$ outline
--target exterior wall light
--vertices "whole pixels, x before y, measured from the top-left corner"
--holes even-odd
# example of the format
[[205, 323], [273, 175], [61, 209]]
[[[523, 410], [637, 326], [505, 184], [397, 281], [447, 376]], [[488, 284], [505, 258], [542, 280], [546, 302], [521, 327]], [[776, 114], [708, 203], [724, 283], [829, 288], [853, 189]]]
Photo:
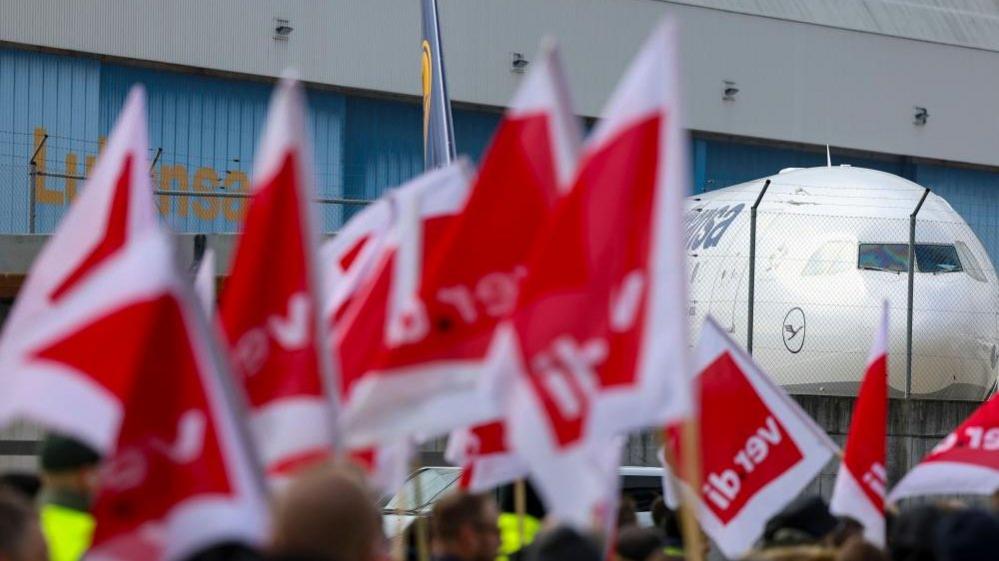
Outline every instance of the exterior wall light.
[[735, 97], [738, 93], [739, 89], [734, 81], [725, 80], [723, 83], [723, 94], [722, 99], [725, 101], [734, 101]]
[[274, 39], [287, 41], [294, 28], [290, 24], [290, 20], [282, 18], [274, 18]]

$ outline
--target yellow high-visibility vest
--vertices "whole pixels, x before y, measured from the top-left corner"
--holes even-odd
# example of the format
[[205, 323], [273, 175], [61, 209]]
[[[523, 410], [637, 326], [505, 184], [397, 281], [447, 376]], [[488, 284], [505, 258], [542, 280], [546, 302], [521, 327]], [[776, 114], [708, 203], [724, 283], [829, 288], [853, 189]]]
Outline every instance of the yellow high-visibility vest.
[[503, 512], [499, 515], [498, 524], [500, 535], [500, 547], [496, 561], [507, 561], [509, 555], [530, 544], [541, 529], [541, 522], [538, 518], [524, 514], [523, 527], [524, 539], [521, 543], [520, 523], [518, 515], [514, 513]]
[[79, 561], [91, 544], [95, 525], [95, 521], [89, 513], [55, 504], [44, 504], [40, 510], [40, 518], [42, 531], [47, 541], [50, 561]]

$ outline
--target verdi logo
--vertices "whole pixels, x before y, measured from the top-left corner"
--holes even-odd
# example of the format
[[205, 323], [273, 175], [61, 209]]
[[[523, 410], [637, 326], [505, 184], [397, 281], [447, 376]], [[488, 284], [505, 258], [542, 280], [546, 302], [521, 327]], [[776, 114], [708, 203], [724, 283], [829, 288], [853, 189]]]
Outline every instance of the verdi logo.
[[[731, 355], [725, 352], [701, 373], [702, 393], [712, 396], [711, 400], [702, 400], [702, 434], [706, 435], [703, 448], [703, 467], [705, 476], [701, 490], [703, 502], [722, 523], [727, 524], [741, 512], [748, 500], [803, 459], [801, 449], [789, 436], [781, 421], [760, 397]], [[732, 419], [738, 419], [738, 426], [733, 426]]]

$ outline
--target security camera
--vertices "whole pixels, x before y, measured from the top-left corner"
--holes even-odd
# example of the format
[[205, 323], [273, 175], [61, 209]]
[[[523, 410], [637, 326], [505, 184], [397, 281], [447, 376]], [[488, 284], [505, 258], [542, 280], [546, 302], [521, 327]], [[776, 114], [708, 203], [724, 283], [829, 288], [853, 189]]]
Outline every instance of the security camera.
[[924, 126], [927, 122], [929, 116], [927, 108], [923, 107], [915, 106], [914, 124], [918, 126]]

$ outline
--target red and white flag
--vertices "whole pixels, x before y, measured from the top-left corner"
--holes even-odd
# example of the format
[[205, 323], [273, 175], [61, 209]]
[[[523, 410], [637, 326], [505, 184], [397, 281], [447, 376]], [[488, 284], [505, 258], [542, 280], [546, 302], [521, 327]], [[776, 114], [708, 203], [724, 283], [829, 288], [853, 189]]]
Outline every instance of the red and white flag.
[[335, 333], [340, 325], [340, 321], [360, 289], [370, 280], [387, 249], [385, 245], [396, 215], [393, 191], [385, 195], [357, 212], [336, 234], [321, 246], [319, 256], [320, 267], [323, 272], [323, 317], [330, 332]]
[[[699, 422], [702, 456], [699, 492], [694, 496], [685, 476], [680, 479], [684, 494], [692, 496], [698, 505], [698, 518], [703, 528], [728, 558], [740, 558], [763, 533], [766, 522], [785, 507], [819, 472], [838, 449], [826, 434], [785, 392], [754, 364], [751, 358], [710, 317], [705, 320], [694, 360], [696, 379], [700, 393]], [[681, 430], [675, 426], [667, 430], [679, 466], [684, 466]]]
[[497, 332], [490, 369], [502, 381], [511, 372], [519, 372], [511, 382], [496, 382], [496, 388], [507, 388], [505, 417], [511, 446], [531, 466], [532, 478], [543, 495], [564, 502], [547, 506], [568, 522], [587, 524], [605, 485], [598, 470], [583, 468], [594, 463], [592, 449], [629, 430], [688, 416], [692, 409], [687, 368], [685, 257], [682, 247], [682, 208], [686, 185], [685, 135], [679, 121], [679, 78], [674, 25], [666, 22], [653, 32], [617, 87], [583, 153], [572, 190], [557, 203], [552, 220], [538, 237], [514, 315]]
[[948, 494], [965, 494], [992, 495], [999, 487], [999, 393], [983, 404], [959, 426], [939, 443], [919, 464], [905, 475], [889, 494], [887, 502], [895, 502], [900, 499], [914, 496]]
[[[420, 272], [428, 251], [437, 244], [466, 201], [470, 182], [469, 165], [460, 158], [456, 163], [423, 174], [392, 192], [383, 207], [371, 209], [368, 228], [372, 233], [364, 243], [344, 244], [348, 248], [357, 247], [356, 266], [366, 269], [355, 276], [348, 270], [343, 282], [354, 282], [355, 286], [334, 287], [333, 296], [338, 301], [327, 306], [326, 321], [334, 326], [335, 355], [340, 365], [343, 434], [349, 449], [361, 450], [422, 433], [433, 434], [433, 420], [447, 417], [446, 411], [464, 404], [453, 396], [452, 379], [438, 379], [404, 371], [396, 371], [382, 360], [388, 348], [424, 325], [422, 317], [412, 315], [410, 306], [418, 285]], [[389, 220], [386, 233], [377, 235], [382, 220]], [[368, 251], [374, 262], [369, 264], [361, 254]], [[358, 225], [359, 241], [365, 237], [364, 228]], [[410, 425], [416, 418], [430, 425]]]
[[136, 260], [144, 249], [139, 248], [151, 237], [161, 237], [146, 161], [146, 116], [142, 89], [132, 89], [106, 147], [85, 186], [34, 263], [5, 324], [0, 351], [0, 425], [23, 415], [53, 430], [70, 434], [105, 452], [112, 449], [124, 411], [124, 403], [146, 358], [142, 346], [128, 338], [148, 336], [142, 332], [115, 333], [103, 348], [78, 349], [94, 366], [82, 371], [39, 352], [55, 338], [78, 331], [110, 311], [163, 291], [155, 282], [146, 282], [146, 274]]
[[413, 456], [417, 448], [413, 440], [402, 439], [395, 442], [383, 444], [373, 447], [348, 451], [349, 458], [366, 472], [369, 483], [384, 496], [392, 496], [402, 488], [410, 474]]
[[[48, 347], [46, 353], [81, 371], [95, 372], [104, 366], [93, 364], [80, 349], [135, 345], [143, 351], [138, 378], [124, 401], [124, 417], [115, 449], [102, 470], [100, 488], [92, 510], [97, 524], [88, 560], [141, 561], [152, 559], [181, 560], [208, 546], [232, 542], [261, 546], [267, 530], [268, 506], [261, 475], [232, 396], [238, 391], [231, 385], [213, 346], [216, 334], [208, 327], [192, 295], [179, 294], [180, 279], [175, 277], [160, 295], [126, 305]], [[142, 270], [146, 278], [172, 274], [172, 253], [165, 239], [159, 248], [150, 248], [146, 256], [158, 258], [164, 265], [147, 264]], [[126, 333], [136, 339], [121, 340]]]
[[470, 428], [454, 430], [449, 437], [444, 457], [447, 461], [462, 468], [460, 487], [474, 493], [487, 492], [497, 487], [528, 476], [528, 465], [506, 446], [505, 424], [500, 420]]
[[886, 302], [882, 311], [881, 324], [878, 329], [868, 362], [867, 370], [858, 395], [852, 418], [847, 442], [830, 503], [830, 511], [835, 514], [850, 517], [863, 524], [865, 539], [883, 548], [885, 544], [885, 529], [884, 504], [887, 483], [886, 460], [888, 390], [887, 379], [888, 308]]
[[336, 390], [329, 351], [325, 342], [325, 326], [320, 324], [321, 301], [314, 259], [316, 252], [315, 233], [309, 207], [313, 193], [311, 148], [307, 140], [305, 99], [301, 87], [292, 80], [281, 80], [273, 95], [254, 170], [253, 195], [249, 203], [244, 227], [221, 301], [220, 316], [229, 345], [236, 376], [245, 389], [251, 409], [250, 424], [269, 477], [281, 481], [299, 467], [329, 455], [334, 447]]
[[[511, 312], [516, 301], [528, 251], [572, 175], [580, 142], [579, 126], [568, 102], [568, 93], [555, 49], [545, 48], [513, 100], [484, 158], [472, 191], [460, 214], [443, 231], [438, 239], [425, 238], [426, 250], [406, 268], [408, 279], [395, 278], [398, 317], [409, 326], [400, 330], [389, 322], [385, 340], [360, 375], [366, 385], [388, 387], [404, 383], [408, 386], [405, 399], [386, 400], [383, 392], [369, 392], [376, 399], [354, 394], [348, 400], [348, 427], [352, 438], [382, 439], [415, 431], [430, 435], [498, 416], [499, 410], [481, 399], [479, 367], [486, 357], [496, 323]], [[351, 422], [355, 415], [364, 415], [364, 426]]]
[[[334, 337], [338, 336], [340, 320], [355, 301], [358, 291], [372, 278], [377, 264], [384, 258], [387, 251], [386, 242], [394, 219], [395, 209], [394, 194], [390, 193], [357, 212], [337, 234], [323, 245], [320, 252], [320, 261], [326, 273], [323, 277], [325, 284], [323, 291], [325, 296], [323, 318]], [[406, 438], [395, 442], [348, 450], [347, 454], [351, 460], [365, 471], [372, 486], [386, 496], [393, 495], [405, 482], [411, 467], [411, 458], [415, 447], [411, 439]]]
[[223, 386], [229, 374], [215, 347], [216, 340], [185, 276], [176, 269], [170, 235], [158, 226], [148, 172], [144, 93], [138, 86], [129, 94], [118, 122], [92, 176], [39, 258], [28, 280], [25, 304], [35, 315], [4, 336], [4, 394], [17, 396], [23, 405], [13, 411], [5, 404], [3, 413], [27, 415], [46, 426], [71, 433], [102, 449], [108, 456], [93, 511], [97, 525], [89, 558], [134, 561], [153, 559], [178, 560], [214, 543], [226, 542], [261, 543], [266, 530], [267, 507], [255, 462], [239, 426], [239, 418]]

